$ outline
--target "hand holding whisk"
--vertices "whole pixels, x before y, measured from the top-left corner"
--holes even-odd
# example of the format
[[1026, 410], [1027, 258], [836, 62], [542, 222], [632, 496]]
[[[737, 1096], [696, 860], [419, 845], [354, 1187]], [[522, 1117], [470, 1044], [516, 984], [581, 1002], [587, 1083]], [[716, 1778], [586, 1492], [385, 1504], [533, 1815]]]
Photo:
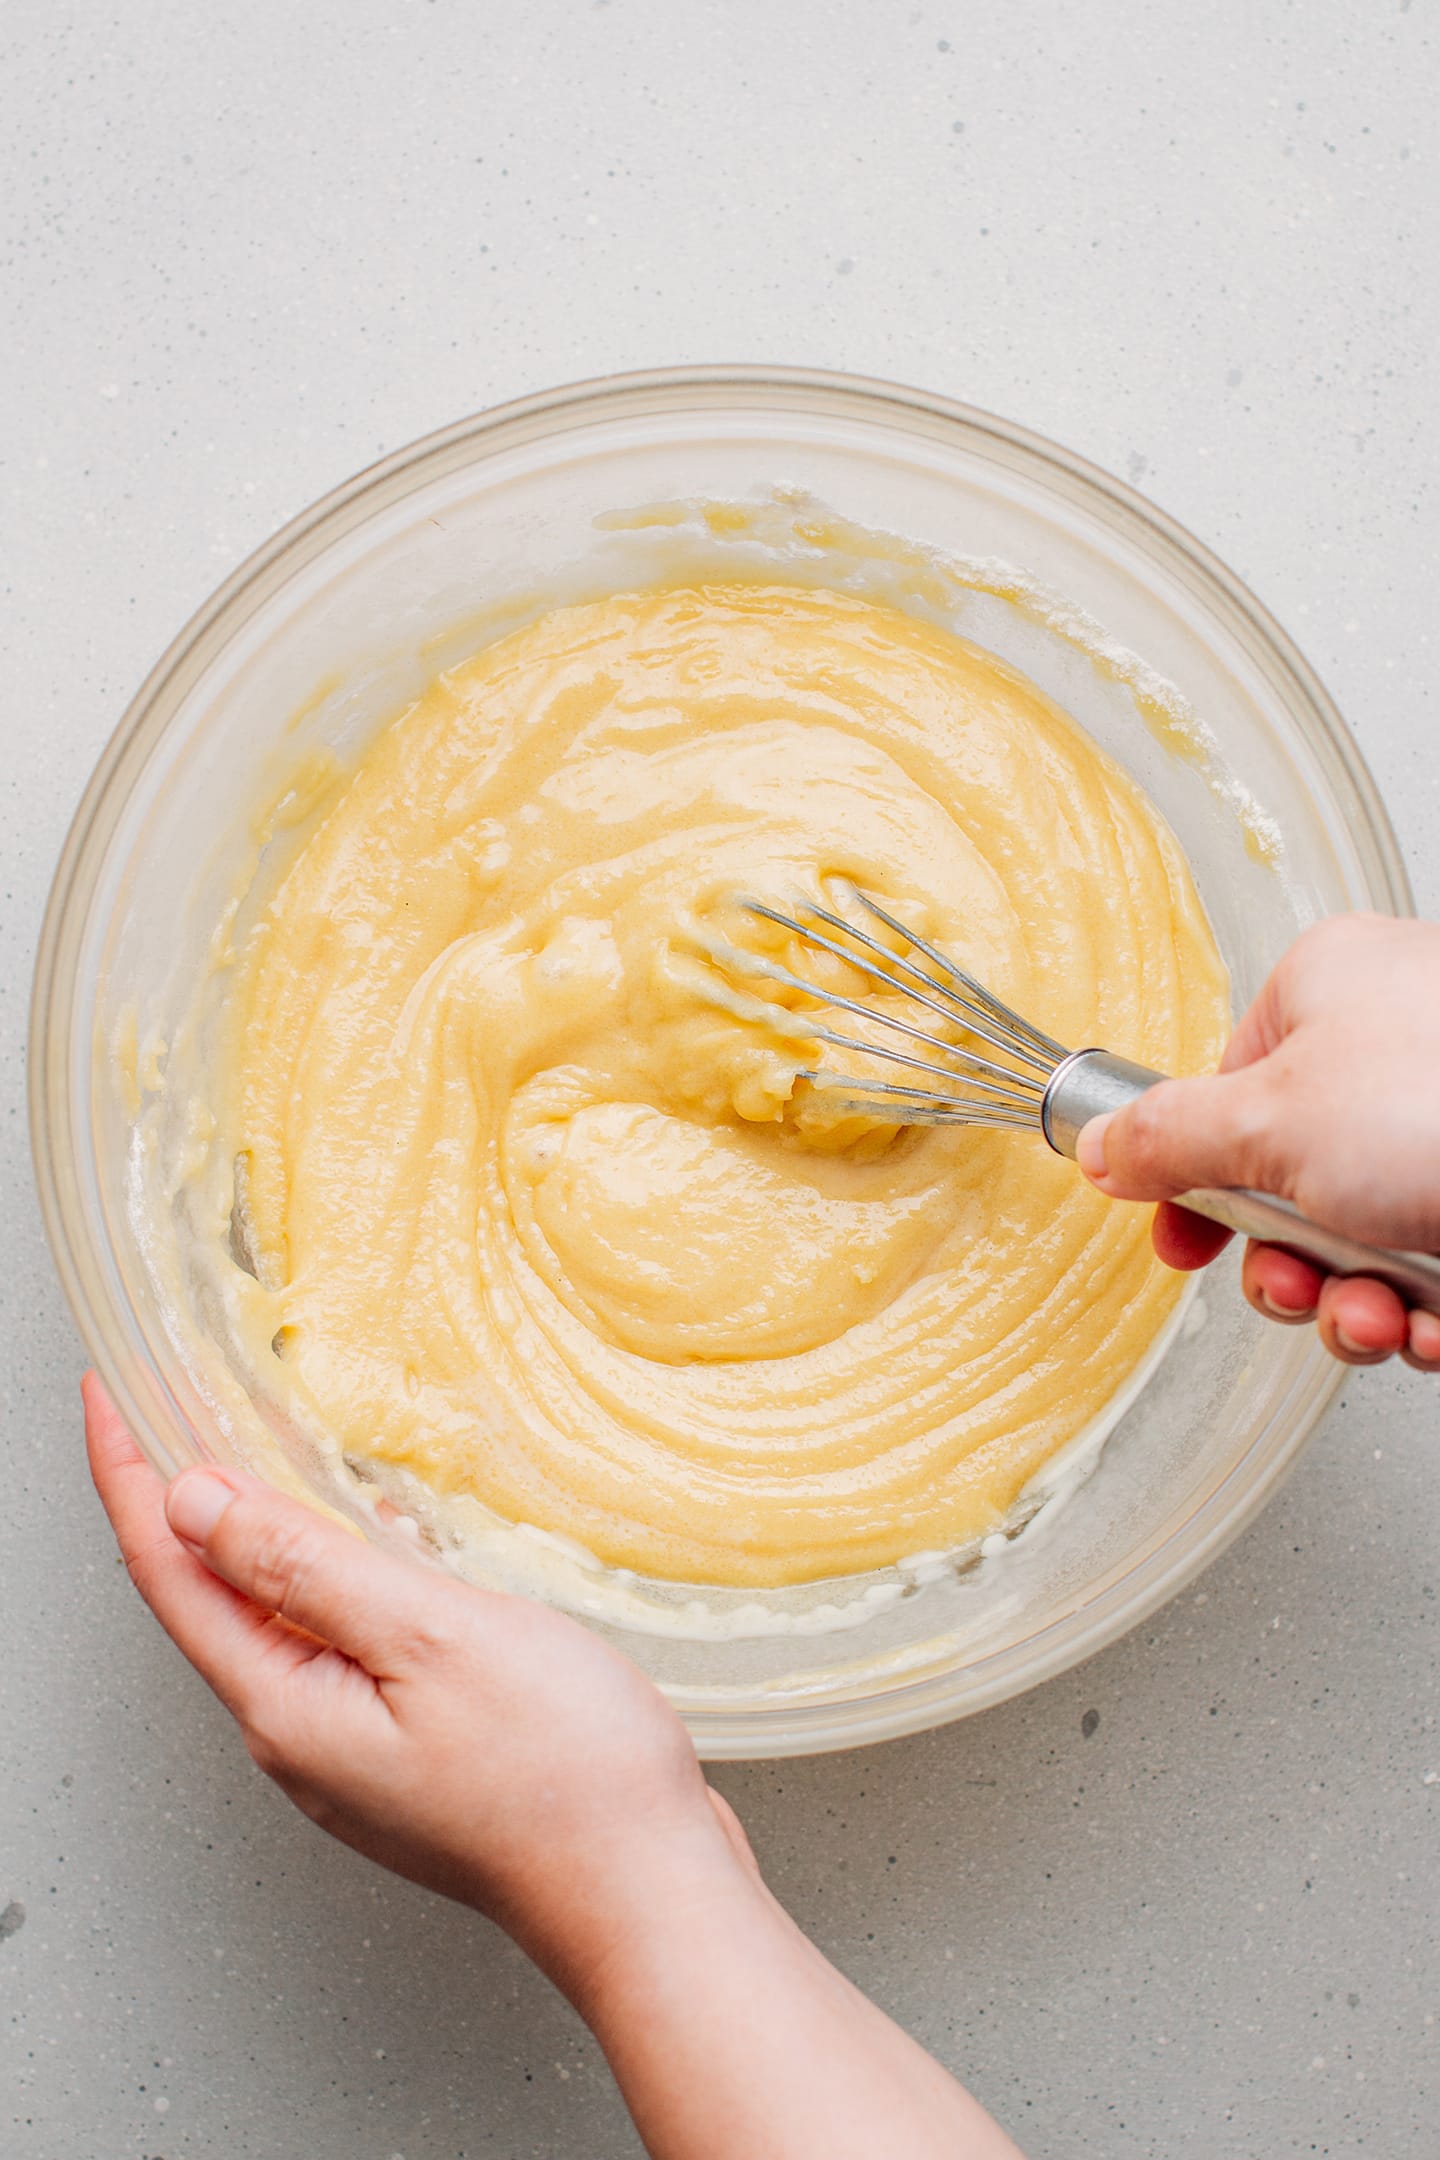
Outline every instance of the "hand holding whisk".
[[[754, 897], [741, 905], [818, 951], [836, 956], [885, 994], [883, 1005], [824, 989], [771, 959], [726, 946], [714, 952], [728, 966], [802, 994], [831, 1015], [851, 1014], [864, 1027], [863, 1037], [810, 1013], [773, 1010], [787, 1034], [878, 1062], [894, 1077], [868, 1079], [817, 1064], [799, 1067], [799, 1077], [832, 1098], [838, 1114], [869, 1114], [896, 1123], [975, 1125], [1042, 1136], [1055, 1151], [1074, 1159], [1080, 1132], [1092, 1119], [1124, 1109], [1166, 1076], [1102, 1048], [1067, 1049], [1008, 1006], [952, 960], [859, 888], [836, 881], [841, 899], [901, 942], [899, 951], [860, 922], [816, 902], [798, 900], [789, 912]], [[1440, 1316], [1440, 1260], [1430, 1254], [1363, 1242], [1313, 1221], [1288, 1201], [1249, 1188], [1204, 1186], [1179, 1194], [1179, 1204], [1232, 1230], [1290, 1250], [1330, 1275], [1375, 1277], [1420, 1310]]]

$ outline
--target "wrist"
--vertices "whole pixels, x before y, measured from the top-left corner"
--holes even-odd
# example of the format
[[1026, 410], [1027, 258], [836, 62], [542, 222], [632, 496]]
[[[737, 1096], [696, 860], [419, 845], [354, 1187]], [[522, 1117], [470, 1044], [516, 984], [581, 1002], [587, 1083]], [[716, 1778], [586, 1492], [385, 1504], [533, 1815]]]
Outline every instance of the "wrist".
[[758, 1878], [718, 1836], [691, 1850], [677, 1846], [646, 1867], [644, 1879], [591, 1940], [570, 1999], [608, 2053], [633, 2033], [637, 2017], [653, 2017], [656, 2004], [675, 1992], [699, 1991], [723, 1947], [740, 1938], [750, 1939], [764, 1924], [767, 1907], [778, 1913]]
[[507, 1930], [603, 2039], [603, 2031], [656, 1966], [680, 1966], [745, 1913], [757, 1915], [765, 1907], [779, 1914], [755, 1871], [708, 1808], [658, 1833], [650, 1826], [627, 1848], [588, 1852], [579, 1868], [562, 1871], [556, 1910], [545, 1915], [533, 1899], [513, 1916], [500, 1915]]

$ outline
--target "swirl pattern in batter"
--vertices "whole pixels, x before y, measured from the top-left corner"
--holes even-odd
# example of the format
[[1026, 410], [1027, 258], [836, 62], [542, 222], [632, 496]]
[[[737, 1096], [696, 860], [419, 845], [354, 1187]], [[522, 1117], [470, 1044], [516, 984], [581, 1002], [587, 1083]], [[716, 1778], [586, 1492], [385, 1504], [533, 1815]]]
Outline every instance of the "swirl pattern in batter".
[[1180, 1287], [1152, 1258], [1144, 1213], [1102, 1200], [1038, 1140], [998, 1133], [834, 1127], [795, 1084], [795, 1047], [700, 996], [706, 939], [743, 934], [735, 893], [816, 893], [834, 875], [868, 888], [1063, 1042], [1103, 1044], [1173, 1072], [1213, 1063], [1228, 1025], [1225, 973], [1175, 841], [1132, 781], [1028, 681], [990, 655], [912, 617], [832, 592], [721, 585], [619, 596], [547, 615], [445, 675], [379, 736], [272, 896], [241, 960], [217, 1109], [239, 1164], [248, 1234], [291, 1401], [352, 1458], [398, 1463], [438, 1490], [579, 1543], [608, 1563], [667, 1580], [766, 1587], [870, 1569], [925, 1550], [961, 1548], [1001, 1523], [1031, 1475], [1101, 1411], [1152, 1343]]

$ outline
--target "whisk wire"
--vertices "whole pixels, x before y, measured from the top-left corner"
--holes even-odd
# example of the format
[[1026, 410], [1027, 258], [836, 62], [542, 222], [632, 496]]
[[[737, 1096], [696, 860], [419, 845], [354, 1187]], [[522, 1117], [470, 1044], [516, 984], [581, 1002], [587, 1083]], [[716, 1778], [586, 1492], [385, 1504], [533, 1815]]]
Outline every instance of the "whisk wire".
[[[1007, 1092], [1021, 1086], [1031, 1088], [1027, 1074], [1018, 1073], [960, 1045], [954, 1044], [895, 1015], [886, 1013], [839, 993], [823, 992], [769, 957], [722, 950], [727, 963], [812, 997], [822, 997], [828, 1008], [845, 1010], [887, 1027], [963, 1065], [973, 1084], [992, 1088], [1003, 1082]], [[804, 1032], [833, 1046], [905, 1064], [929, 1073], [937, 1070], [932, 1061], [907, 1056], [887, 1046], [842, 1035], [821, 1023], [807, 1024]]]
[[[802, 1069], [797, 1076], [837, 1096], [833, 1107], [842, 1114], [874, 1113], [876, 1096], [885, 1098], [886, 1117], [898, 1122], [945, 1122], [992, 1125], [1000, 1128], [1034, 1132], [1036, 1123], [1033, 1107], [987, 1102], [879, 1080], [856, 1083], [855, 1077], [821, 1068]], [[865, 1089], [862, 1096], [844, 1094], [858, 1085]]]
[[887, 911], [869, 895], [847, 881], [847, 895], [922, 953], [945, 974], [962, 984], [967, 992], [1008, 1032], [1045, 1054], [1051, 1064], [1067, 1056], [1066, 1048], [998, 998], [988, 988], [928, 941]]
[[[804, 910], [835, 926], [879, 956], [891, 987], [913, 996], [912, 982], [921, 983], [944, 999], [948, 1016], [991, 1042], [992, 1046], [1040, 1066], [1043, 1061], [1036, 1054], [1037, 1046], [1025, 1023], [1002, 1007], [993, 1012], [988, 1008], [999, 1003], [988, 998], [982, 1007], [956, 992], [949, 982], [938, 981], [915, 964], [905, 953], [899, 953], [840, 915], [807, 901]], [[855, 888], [849, 888], [854, 899], [868, 907], [912, 945], [927, 952], [940, 966], [945, 964], [942, 956], [896, 919], [877, 907]], [[911, 982], [896, 980], [897, 975], [911, 978]]]
[[[1006, 1087], [1001, 1080], [1025, 1083], [1025, 1075], [1002, 1074], [1002, 1068], [988, 1067], [989, 1072], [1001, 1074], [1001, 1079], [993, 1079], [982, 1073], [946, 1072], [930, 1061], [894, 1049], [888, 1046], [845, 1036], [818, 1023], [809, 1030], [812, 1038], [836, 1047], [944, 1078], [961, 1078], [971, 1086], [985, 1089], [999, 1099], [1027, 1109], [1033, 1121], [1042, 1091], [1019, 1086]], [[851, 1089], [872, 1087], [872, 1083], [851, 1075], [844, 1082]], [[938, 1099], [932, 1092], [911, 1088], [905, 1091], [912, 1095], [929, 1094], [932, 1099]], [[959, 1050], [953, 1054], [962, 1059], [967, 1054]]]
[[[806, 910], [832, 924], [882, 957], [884, 966], [866, 958], [849, 947], [758, 900], [746, 900], [747, 909], [831, 953], [887, 989], [899, 989], [947, 1021], [958, 1020], [992, 1046], [1048, 1074], [1055, 1060], [1030, 1043], [996, 1034], [989, 1022], [993, 1016], [973, 1013], [947, 985], [938, 983], [902, 956], [894, 954], [878, 940], [814, 903], [805, 902]], [[901, 1027], [905, 1024], [793, 978], [793, 984], [811, 994]], [[940, 996], [933, 996], [896, 979], [897, 968]], [[955, 1046], [943, 1041], [938, 1046], [949, 1053]], [[912, 935], [896, 922], [895, 927], [907, 938]], [[1017, 1032], [1007, 1028], [1007, 1036]]]
[[[909, 948], [926, 956], [940, 972], [941, 980], [841, 913], [808, 899], [797, 899], [793, 915], [753, 896], [743, 899], [744, 908], [814, 948], [831, 953], [871, 981], [933, 1013], [963, 1039], [956, 1041], [883, 1009], [810, 982], [772, 958], [721, 944], [711, 948], [717, 960], [798, 991], [822, 1008], [850, 1013], [933, 1054], [925, 1057], [878, 1041], [846, 1035], [820, 1019], [785, 1013], [785, 1028], [844, 1051], [924, 1074], [933, 1085], [926, 1087], [813, 1068], [797, 1075], [836, 1100], [833, 1106], [846, 1115], [882, 1112], [891, 1122], [980, 1124], [1000, 1129], [1034, 1131], [1042, 1127], [1047, 1087], [1066, 1052], [866, 894], [843, 880], [843, 898], [864, 907]], [[982, 1041], [995, 1056], [986, 1055], [963, 1038]], [[820, 923], [841, 934], [829, 936]]]

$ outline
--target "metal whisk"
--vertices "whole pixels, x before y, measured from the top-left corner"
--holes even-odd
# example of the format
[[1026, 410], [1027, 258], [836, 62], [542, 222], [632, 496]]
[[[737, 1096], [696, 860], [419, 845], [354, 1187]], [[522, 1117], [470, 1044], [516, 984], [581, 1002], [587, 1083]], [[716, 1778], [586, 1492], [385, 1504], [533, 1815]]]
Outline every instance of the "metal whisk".
[[[800, 1066], [798, 1076], [833, 1098], [837, 1112], [881, 1116], [888, 1122], [973, 1125], [1041, 1135], [1057, 1153], [1074, 1158], [1080, 1130], [1092, 1117], [1121, 1108], [1165, 1076], [1102, 1048], [1067, 1049], [996, 997], [950, 958], [857, 887], [836, 881], [842, 898], [900, 940], [900, 952], [860, 923], [813, 901], [795, 901], [793, 914], [751, 897], [740, 904], [818, 951], [827, 951], [905, 1005], [899, 1013], [818, 986], [770, 958], [726, 946], [711, 949], [727, 966], [799, 992], [832, 1013], [847, 1012], [904, 1043], [868, 1040], [822, 1022], [818, 1015], [772, 1006], [763, 1008], [786, 1033], [914, 1073], [915, 1079], [870, 1079], [816, 1065]], [[1386, 1281], [1411, 1303], [1440, 1314], [1440, 1259], [1426, 1254], [1369, 1245], [1317, 1225], [1289, 1202], [1251, 1190], [1204, 1188], [1181, 1195], [1182, 1205], [1242, 1234], [1285, 1246], [1333, 1274], [1366, 1274]]]

